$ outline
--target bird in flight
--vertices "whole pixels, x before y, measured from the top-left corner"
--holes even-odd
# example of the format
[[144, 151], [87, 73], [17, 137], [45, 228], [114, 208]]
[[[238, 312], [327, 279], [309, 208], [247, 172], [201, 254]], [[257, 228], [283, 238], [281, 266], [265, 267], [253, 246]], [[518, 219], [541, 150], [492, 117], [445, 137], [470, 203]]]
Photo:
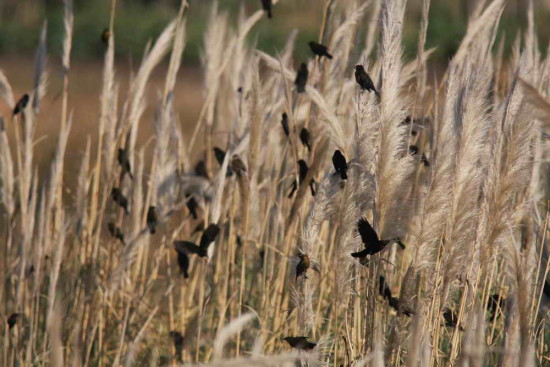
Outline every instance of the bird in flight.
[[178, 255], [178, 264], [182, 273], [185, 278], [189, 278], [188, 270], [189, 266], [189, 255], [195, 254], [200, 257], [208, 257], [208, 247], [214, 242], [220, 231], [219, 225], [214, 224], [210, 224], [203, 232], [200, 242], [198, 246], [194, 243], [189, 241], [174, 241], [174, 247]]
[[316, 347], [317, 343], [309, 342], [307, 336], [300, 336], [292, 337], [288, 336], [284, 338], [283, 338], [291, 347], [296, 349], [303, 350], [312, 350]]
[[405, 248], [404, 244], [398, 238], [387, 240], [380, 240], [375, 230], [365, 218], [361, 218], [357, 224], [358, 231], [361, 237], [362, 242], [364, 246], [364, 249], [358, 252], [352, 253], [351, 256], [355, 258], [364, 258], [369, 255], [373, 255], [380, 252], [386, 248], [390, 244], [396, 242], [400, 247]]

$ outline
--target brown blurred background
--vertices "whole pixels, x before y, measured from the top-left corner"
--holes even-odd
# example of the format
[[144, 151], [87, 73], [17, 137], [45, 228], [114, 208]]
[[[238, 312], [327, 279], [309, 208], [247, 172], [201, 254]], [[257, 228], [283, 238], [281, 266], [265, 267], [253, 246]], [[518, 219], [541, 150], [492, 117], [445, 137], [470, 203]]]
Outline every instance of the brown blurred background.
[[[31, 89], [33, 72], [33, 57], [42, 23], [47, 20], [49, 56], [48, 66], [49, 86], [37, 128], [37, 138], [41, 138], [37, 146], [37, 160], [42, 172], [53, 157], [59, 127], [61, 84], [60, 54], [63, 35], [63, 0], [0, 0], [0, 67], [7, 76], [17, 97]], [[74, 122], [67, 152], [67, 169], [76, 173], [87, 136], [96, 137], [103, 52], [105, 48], [99, 36], [108, 23], [110, 0], [74, 0], [75, 21], [69, 101], [70, 108], [74, 113]], [[121, 86], [120, 100], [124, 100], [129, 78], [137, 68], [145, 45], [157, 36], [175, 15], [179, 5], [179, 0], [118, 0], [115, 28], [117, 60], [117, 76]], [[280, 50], [292, 29], [299, 29], [296, 52], [296, 60], [310, 57], [306, 42], [317, 38], [325, 2], [321, 0], [281, 0], [275, 8], [273, 20], [262, 19], [250, 36], [259, 48], [273, 54]], [[202, 104], [200, 57], [203, 35], [213, 0], [188, 0], [191, 6], [187, 26], [187, 44], [175, 94], [177, 114], [185, 132], [191, 132]], [[479, 0], [433, 0], [431, 7], [427, 47], [438, 47], [432, 61], [435, 70], [451, 58], [466, 28], [468, 14]], [[508, 0], [501, 24], [501, 33], [508, 51], [518, 31], [525, 29], [528, 0]], [[420, 16], [421, 0], [409, 0], [404, 33], [404, 57], [412, 60], [416, 48], [417, 32]], [[546, 20], [550, 12], [550, 0], [534, 0], [541, 50], [545, 50], [550, 32], [550, 24]], [[260, 7], [260, 0], [221, 0], [218, 7], [231, 13], [234, 23], [242, 6], [248, 15]], [[166, 65], [154, 72], [148, 94], [149, 106], [154, 104], [162, 87]], [[141, 126], [141, 139], [147, 139], [152, 133], [152, 108], [148, 109]], [[9, 119], [8, 107], [0, 104], [0, 114]], [[348, 0], [341, 0], [338, 4], [345, 4]]]

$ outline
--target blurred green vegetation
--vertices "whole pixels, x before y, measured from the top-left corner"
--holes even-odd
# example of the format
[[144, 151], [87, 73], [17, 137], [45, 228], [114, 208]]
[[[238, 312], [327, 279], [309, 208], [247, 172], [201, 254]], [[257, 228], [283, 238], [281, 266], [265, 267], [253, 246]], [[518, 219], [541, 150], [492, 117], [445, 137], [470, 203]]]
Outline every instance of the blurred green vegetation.
[[[48, 21], [48, 42], [51, 52], [60, 54], [63, 35], [63, 5], [61, 0], [0, 0], [0, 54], [32, 55], [37, 44], [42, 21]], [[317, 38], [322, 17], [324, 0], [294, 0], [281, 2], [274, 8], [275, 18], [270, 21], [261, 21], [255, 28], [250, 38], [261, 49], [273, 54], [281, 49], [292, 29], [299, 29], [296, 56], [299, 61], [309, 56], [306, 44], [309, 40]], [[117, 54], [121, 56], [140, 58], [147, 42], [155, 38], [176, 14], [179, 0], [119, 0], [115, 26]], [[458, 46], [467, 26], [468, 0], [432, 0], [427, 42], [427, 47], [438, 47], [434, 56], [437, 62], [450, 59]], [[102, 30], [107, 26], [109, 17], [109, 0], [75, 0], [75, 23], [73, 49], [73, 57], [77, 59], [100, 59], [105, 51], [100, 38]], [[189, 0], [191, 6], [187, 26], [187, 44], [185, 58], [187, 63], [196, 63], [200, 58], [203, 35], [213, 0]], [[410, 0], [406, 19], [404, 37], [405, 57], [411, 59], [415, 55], [420, 17], [420, 0]], [[509, 50], [518, 30], [525, 28], [525, 6], [521, 5], [521, 0], [516, 0], [519, 6], [508, 6], [500, 26], [505, 36], [507, 50]], [[231, 23], [237, 21], [239, 9], [243, 6], [247, 14], [260, 7], [260, 0], [220, 0], [220, 8], [229, 11]], [[547, 45], [550, 26], [545, 20], [549, 13], [547, 9], [537, 9], [536, 15], [541, 45]], [[518, 9], [524, 13], [518, 15]]]

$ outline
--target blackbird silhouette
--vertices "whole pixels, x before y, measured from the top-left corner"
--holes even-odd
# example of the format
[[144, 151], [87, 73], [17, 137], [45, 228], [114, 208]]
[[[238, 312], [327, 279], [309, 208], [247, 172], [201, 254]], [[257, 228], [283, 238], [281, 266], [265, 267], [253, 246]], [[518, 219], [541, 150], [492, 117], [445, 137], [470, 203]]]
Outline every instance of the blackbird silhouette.
[[169, 334], [172, 339], [176, 353], [175, 353], [178, 360], [181, 361], [183, 360], [183, 354], [184, 338], [182, 334], [178, 331], [177, 331], [172, 330]]
[[[299, 174], [300, 182], [303, 182], [308, 174], [309, 168], [307, 164], [304, 160], [302, 160], [302, 159], [298, 161], [299, 169]], [[298, 187], [298, 185], [297, 181], [294, 181], [291, 190], [290, 194], [287, 196], [290, 198], [293, 196]], [[315, 180], [312, 178], [309, 184], [312, 196], [315, 196]]]
[[425, 154], [423, 153], [420, 160], [422, 164], [426, 167], [429, 167], [430, 165], [430, 163]]
[[365, 248], [359, 252], [352, 253], [351, 256], [355, 258], [364, 258], [369, 255], [373, 255], [385, 249], [387, 245], [396, 242], [403, 248], [405, 247], [402, 243], [398, 238], [387, 240], [380, 240], [377, 233], [370, 224], [365, 218], [361, 218], [357, 224], [358, 231], [360, 235]]
[[270, 20], [272, 17], [272, 0], [261, 0], [262, 6], [263, 6], [263, 10], [267, 13], [267, 16]]
[[282, 339], [285, 341], [293, 348], [301, 350], [312, 350], [316, 347], [317, 343], [309, 342], [308, 339], [310, 337], [304, 336], [300, 336], [292, 337], [288, 336]]
[[550, 298], [550, 283], [549, 281], [545, 281], [543, 289], [543, 293], [547, 296], [546, 297]]
[[126, 173], [129, 175], [132, 180], [133, 180], [133, 176], [131, 172], [131, 168], [129, 158], [126, 150], [119, 147], [118, 152], [118, 162], [122, 169], [122, 179]]
[[390, 306], [391, 307], [397, 311], [399, 311], [399, 302], [398, 298], [392, 296], [392, 293], [390, 288], [386, 281], [384, 276], [381, 275], [379, 281], [379, 293], [383, 298], [387, 300]]
[[307, 64], [302, 62], [297, 72], [295, 83], [297, 93], [304, 93], [305, 89], [308, 79], [309, 72], [308, 71]]
[[148, 208], [147, 217], [147, 226], [151, 234], [155, 234], [156, 230], [156, 226], [158, 225], [158, 219], [155, 206], [151, 206]]
[[419, 150], [419, 148], [415, 145], [410, 145], [409, 148], [409, 154], [413, 156], [417, 155]]
[[238, 177], [242, 177], [247, 175], [247, 169], [246, 165], [239, 155], [235, 154], [234, 154], [232, 158], [231, 163], [232, 170], [236, 173]]
[[[443, 316], [445, 324], [445, 326], [451, 327], [455, 328], [457, 326], [458, 322], [458, 317], [455, 312], [448, 308], [445, 308], [443, 312]], [[460, 327], [460, 330], [464, 330], [463, 327]]]
[[281, 124], [283, 131], [287, 138], [288, 138], [290, 133], [289, 129], [288, 120], [288, 116], [286, 112], [282, 114]]
[[380, 94], [379, 93], [376, 89], [371, 78], [365, 70], [363, 66], [361, 65], [356, 65], [355, 68], [355, 78], [357, 83], [358, 83], [362, 90], [373, 91], [376, 95], [379, 99], [380, 98]]
[[332, 59], [333, 57], [328, 51], [328, 50], [327, 46], [312, 41], [308, 43], [311, 50], [314, 54], [320, 58], [324, 56], [328, 58], [328, 59]]
[[348, 178], [347, 173], [348, 166], [346, 160], [345, 156], [342, 154], [340, 150], [335, 150], [335, 151], [332, 158], [333, 165], [337, 174], [339, 174], [342, 180], [346, 180]]
[[[215, 156], [215, 157], [219, 165], [222, 166], [223, 163], [225, 158], [226, 152], [220, 148], [219, 147], [215, 147], [213, 148]], [[230, 165], [227, 167], [227, 171], [226, 176], [229, 177], [233, 175], [233, 171]]]
[[125, 240], [124, 235], [120, 227], [117, 227], [114, 222], [110, 222], [107, 224], [109, 232], [111, 235], [113, 237], [121, 241], [122, 244], [125, 244]]
[[109, 29], [107, 28], [106, 28], [102, 31], [101, 38], [102, 42], [106, 45], [108, 45], [109, 41], [110, 36], [111, 38], [111, 33]]
[[124, 196], [119, 188], [113, 188], [111, 192], [111, 196], [112, 200], [116, 203], [122, 208], [123, 208], [126, 214], [129, 214], [128, 205], [128, 201], [126, 197]]
[[303, 127], [300, 132], [300, 139], [302, 143], [308, 150], [309, 151], [311, 151], [311, 135], [308, 129], [304, 127]]
[[9, 330], [11, 330], [16, 324], [20, 316], [20, 313], [13, 313], [8, 317], [7, 322]]
[[505, 304], [506, 299], [499, 294], [493, 294], [491, 295], [490, 295], [488, 300], [487, 309], [490, 313], [490, 317], [491, 321], [493, 321], [497, 318], [499, 314], [499, 309], [501, 314]]
[[192, 196], [189, 194], [187, 194], [186, 197], [188, 198], [186, 202], [186, 206], [193, 218], [194, 219], [198, 219], [198, 211], [197, 213], [198, 204], [194, 196]]
[[174, 244], [175, 249], [178, 255], [178, 264], [185, 279], [189, 277], [188, 271], [189, 265], [189, 255], [195, 254], [200, 257], [208, 257], [208, 249], [212, 242], [214, 242], [220, 230], [218, 225], [214, 224], [210, 224], [203, 232], [200, 242], [198, 246], [194, 243], [189, 241], [175, 241]]
[[205, 161], [203, 160], [199, 160], [195, 166], [194, 171], [197, 176], [206, 177], [204, 178], [209, 178], [207, 173]]
[[300, 260], [296, 267], [296, 279], [302, 275], [307, 279], [307, 271], [310, 267], [311, 266], [311, 262], [309, 256], [306, 254], [299, 254], [298, 256]]
[[13, 116], [15, 116], [23, 111], [25, 111], [24, 110], [28, 104], [29, 100], [30, 99], [28, 94], [24, 94], [19, 100], [16, 104], [13, 110]]

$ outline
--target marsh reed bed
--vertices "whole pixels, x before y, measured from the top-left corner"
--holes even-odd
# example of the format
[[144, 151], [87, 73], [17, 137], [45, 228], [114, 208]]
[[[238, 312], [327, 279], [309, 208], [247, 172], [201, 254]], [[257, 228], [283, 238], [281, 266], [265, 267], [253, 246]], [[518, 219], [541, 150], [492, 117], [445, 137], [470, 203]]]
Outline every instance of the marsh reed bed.
[[[538, 366], [550, 364], [548, 253], [548, 150], [550, 60], [539, 52], [533, 4], [528, 7], [526, 29], [516, 36], [511, 53], [505, 52], [498, 28], [505, 0], [481, 1], [470, 15], [467, 32], [445, 71], [432, 79], [428, 63], [433, 50], [425, 48], [430, 0], [423, 0], [416, 59], [403, 61], [401, 39], [406, 0], [327, 0], [323, 15], [319, 13], [320, 32], [308, 61], [293, 59], [296, 38], [292, 32], [284, 48], [272, 56], [256, 49], [248, 34], [259, 22], [269, 22], [262, 4], [277, 18], [277, 1], [258, 1], [258, 11], [231, 19], [213, 3], [203, 46], [204, 103], [193, 134], [183, 135], [174, 110], [178, 96], [173, 93], [185, 47], [186, 18], [193, 15], [193, 5], [183, 1], [177, 18], [147, 48], [127, 92], [120, 91], [115, 68], [116, 0], [112, 0], [109, 26], [103, 34], [105, 49], [102, 92], [98, 97], [97, 134], [80, 152], [65, 151], [73, 125], [70, 90], [73, 19], [71, 1], [65, 0], [62, 105], [57, 146], [48, 175], [40, 179], [34, 162], [37, 124], [47, 111], [39, 103], [48, 90], [46, 24], [37, 47], [33, 89], [24, 96], [14, 95], [7, 76], [0, 72], [0, 95], [14, 113], [1, 119], [0, 154], [1, 316], [0, 365], [5, 366], [154, 366], [202, 363], [213, 366], [281, 365], [376, 366]], [[163, 60], [168, 62], [165, 85], [155, 101], [144, 98], [151, 73]], [[154, 134], [141, 145], [138, 136], [145, 106], [155, 105]], [[83, 156], [78, 177], [69, 177], [63, 168], [67, 153]]]

